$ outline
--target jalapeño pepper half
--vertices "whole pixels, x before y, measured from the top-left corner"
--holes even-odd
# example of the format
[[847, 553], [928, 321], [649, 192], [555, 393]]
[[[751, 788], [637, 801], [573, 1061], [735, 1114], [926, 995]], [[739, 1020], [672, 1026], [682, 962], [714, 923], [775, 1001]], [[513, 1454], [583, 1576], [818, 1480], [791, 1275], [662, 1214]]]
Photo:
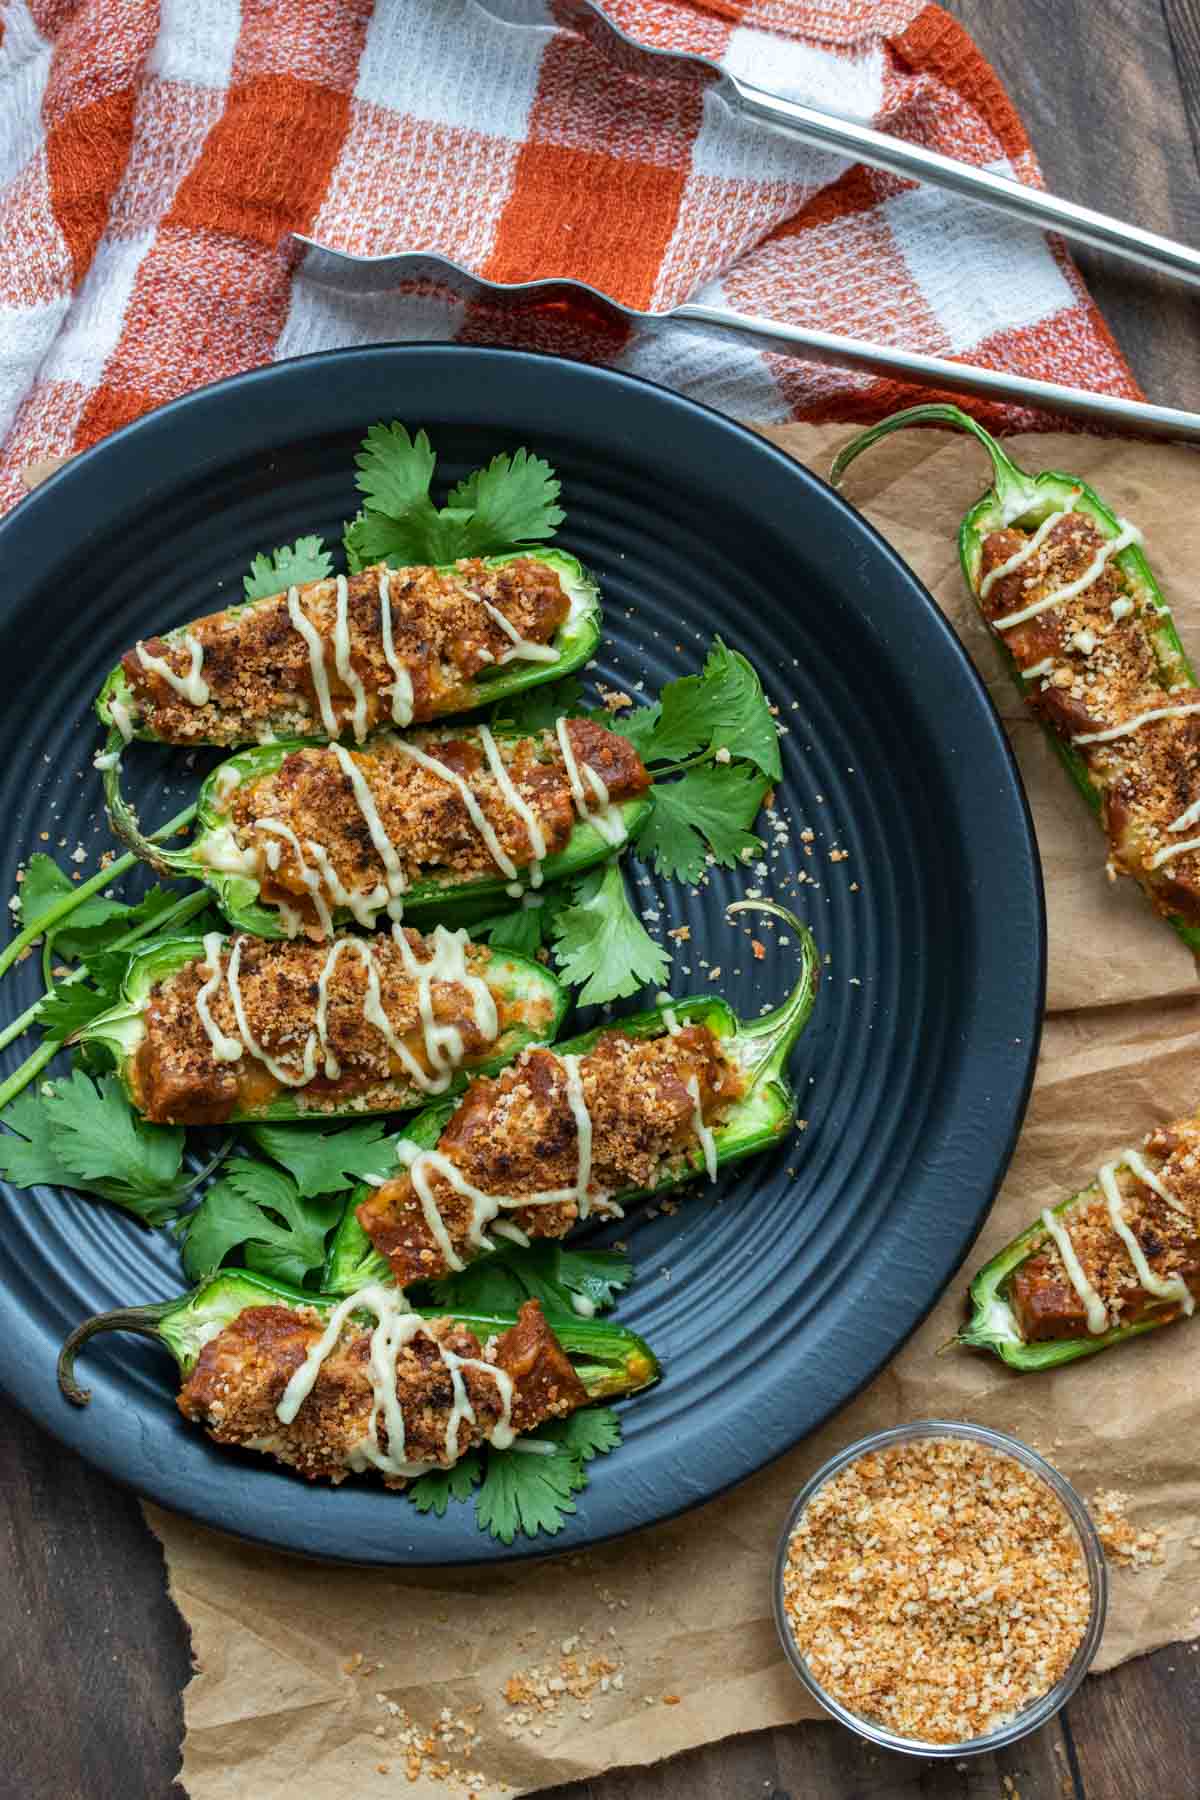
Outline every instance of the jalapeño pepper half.
[[[103, 1045], [115, 1056], [117, 1076], [133, 1106], [146, 1116], [183, 1124], [265, 1120], [328, 1119], [398, 1112], [424, 1105], [428, 1092], [399, 1064], [392, 1075], [345, 1087], [341, 1094], [327, 1082], [294, 1086], [267, 1080], [267, 1068], [246, 1048], [239, 1064], [252, 1078], [239, 1084], [233, 1104], [192, 1117], [185, 1093], [164, 1108], [153, 1104], [153, 1072], [158, 1060], [152, 1056], [149, 1074], [142, 1062], [151, 1028], [147, 1015], [156, 990], [191, 964], [204, 963], [206, 975], [212, 973], [211, 951], [227, 965], [233, 941], [182, 937], [160, 940], [132, 954], [119, 1003], [90, 1021], [75, 1041]], [[508, 1019], [495, 1039], [467, 1067], [447, 1068], [439, 1081], [446, 1092], [458, 1093], [473, 1075], [496, 1073], [530, 1044], [553, 1040], [569, 1004], [566, 990], [550, 971], [535, 961], [507, 951], [485, 950], [483, 965], [476, 970]], [[271, 945], [271, 954], [290, 955], [294, 946]], [[370, 939], [351, 939], [352, 946], [370, 948]]]
[[[522, 550], [481, 559], [489, 571], [519, 561], [543, 564], [556, 576], [570, 608], [542, 658], [501, 662], [448, 690], [445, 701], [420, 717], [465, 713], [563, 676], [581, 667], [594, 653], [601, 636], [601, 612], [598, 586], [574, 556], [557, 550]], [[141, 715], [138, 699], [121, 664], [109, 674], [96, 700], [96, 711], [105, 727], [124, 727], [120, 736], [153, 742], [178, 742], [173, 738], [164, 739]], [[209, 735], [188, 736], [188, 745], [214, 744], [225, 748], [258, 740], [259, 729], [241, 729], [218, 715], [216, 730]], [[187, 648], [197, 625], [206, 623], [199, 619], [161, 634], [167, 649]], [[228, 608], [221, 617], [234, 621], [257, 608], [278, 603], [282, 595], [274, 595]], [[435, 572], [452, 580], [461, 574], [455, 564], [440, 565]], [[314, 716], [312, 743], [330, 735], [321, 731], [321, 718]], [[339, 735], [349, 735], [352, 721], [348, 716]], [[391, 579], [398, 583], [405, 571], [390, 571]], [[328, 586], [327, 582], [303, 584], [306, 588]], [[388, 611], [394, 611], [400, 602], [391, 600]], [[338, 694], [339, 704], [346, 700], [345, 692]], [[196, 679], [204, 675], [201, 662]], [[294, 719], [289, 730], [298, 730]]]
[[[785, 1074], [788, 1056], [811, 1015], [819, 979], [819, 956], [811, 933], [784, 909], [766, 902], [743, 902], [736, 905], [775, 913], [795, 930], [800, 941], [801, 971], [792, 993], [777, 1009], [747, 1023], [717, 996], [699, 996], [661, 1004], [552, 1047], [555, 1055], [585, 1056], [605, 1034], [618, 1033], [635, 1039], [665, 1036], [675, 1023], [707, 1025], [745, 1081], [743, 1093], [712, 1131], [716, 1168], [724, 1168], [777, 1144], [796, 1118], [797, 1101]], [[351, 1196], [330, 1246], [322, 1282], [326, 1292], [348, 1294], [366, 1283], [394, 1279], [387, 1259], [373, 1247], [356, 1213], [371, 1190], [363, 1186]], [[679, 1186], [705, 1171], [704, 1151], [698, 1145], [672, 1161], [668, 1172], [650, 1188], [624, 1190], [610, 1197], [620, 1205]], [[411, 1151], [433, 1149], [456, 1110], [454, 1104], [429, 1107], [409, 1122], [397, 1140]]]
[[[58, 1362], [58, 1382], [65, 1397], [80, 1406], [88, 1403], [91, 1394], [75, 1380], [74, 1365], [78, 1352], [95, 1335], [109, 1331], [126, 1331], [150, 1338], [169, 1351], [184, 1378], [190, 1374], [204, 1345], [248, 1308], [279, 1306], [310, 1309], [328, 1315], [339, 1302], [339, 1296], [312, 1294], [246, 1271], [226, 1270], [177, 1298], [159, 1303], [97, 1314], [76, 1327], [63, 1345]], [[659, 1378], [659, 1362], [643, 1339], [627, 1329], [608, 1321], [555, 1313], [549, 1324], [592, 1400], [607, 1399], [635, 1393]], [[427, 1319], [450, 1318], [470, 1329], [482, 1342], [516, 1324], [516, 1315], [482, 1315], [443, 1309], [416, 1309]]]
[[[903, 410], [857, 436], [837, 456], [830, 475], [835, 487], [860, 453], [895, 430], [922, 424], [944, 425], [973, 434], [990, 457], [994, 483], [962, 519], [958, 544], [964, 576], [1016, 684], [1046, 729], [1051, 745], [1110, 837], [1109, 873], [1129, 873], [1193, 951], [1200, 951], [1200, 856], [1200, 792], [1194, 791], [1192, 769], [1200, 752], [1200, 698], [1194, 673], [1134, 528], [1117, 516], [1084, 480], [1055, 470], [1031, 475], [1016, 465], [983, 427], [955, 406], [934, 403]], [[1069, 605], [1088, 607], [1089, 591], [1095, 598], [1079, 628], [1064, 609]], [[1029, 594], [1045, 578], [1051, 594]]]
[[[291, 753], [315, 747], [305, 739], [248, 748], [221, 764], [205, 780], [198, 796], [194, 837], [184, 849], [169, 851], [142, 833], [138, 820], [119, 791], [119, 762], [104, 769], [104, 784], [109, 816], [116, 835], [160, 874], [200, 881], [210, 888], [223, 915], [235, 930], [266, 938], [289, 936], [279, 907], [262, 902], [259, 876], [237, 871], [245, 858], [234, 842], [226, 811], [229, 794], [275, 773]], [[508, 895], [512, 883], [500, 868], [469, 875], [446, 870], [413, 881], [402, 894], [403, 918], [415, 922], [432, 914], [463, 916], [462, 907], [474, 904], [489, 912]], [[565, 846], [540, 862], [546, 884], [583, 872], [635, 837], [653, 802], [641, 792], [610, 809], [623, 834], [615, 845], [616, 828], [610, 834], [589, 819], [578, 819]], [[332, 907], [334, 927], [350, 922], [354, 916], [347, 907]], [[517, 741], [521, 735], [495, 728], [496, 740]], [[466, 726], [455, 736], [470, 741], [478, 729]], [[377, 905], [382, 913], [388, 898], [384, 892]]]

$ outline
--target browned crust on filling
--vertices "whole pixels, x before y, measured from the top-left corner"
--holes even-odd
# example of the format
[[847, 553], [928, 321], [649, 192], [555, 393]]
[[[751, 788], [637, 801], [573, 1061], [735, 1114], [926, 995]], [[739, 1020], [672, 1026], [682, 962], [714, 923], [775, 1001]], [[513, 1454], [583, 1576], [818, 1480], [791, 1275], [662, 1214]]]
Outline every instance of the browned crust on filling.
[[[1144, 712], [1200, 698], [1196, 692], [1170, 693], [1162, 688], [1152, 648], [1152, 633], [1159, 622], [1154, 606], [1144, 605], [1114, 558], [1109, 560], [1099, 578], [1080, 595], [1000, 634], [1019, 668], [1033, 668], [1052, 656], [1057, 666], [1025, 690], [1029, 707], [1065, 742], [1082, 733], [1106, 730]], [[1158, 911], [1200, 923], [1200, 852], [1189, 851], [1151, 869], [1154, 853], [1200, 834], [1200, 828], [1172, 834], [1167, 827], [1200, 795], [1200, 714], [1150, 721], [1126, 737], [1106, 744], [1074, 745], [1102, 799], [1112, 869], [1136, 878]], [[1088, 517], [1072, 512], [1049, 532], [1038, 552], [1020, 568], [996, 581], [981, 605], [990, 622], [1019, 611], [1082, 575], [1107, 540]], [[984, 539], [981, 578], [1010, 558], [1031, 535], [1009, 527]], [[1112, 617], [1113, 602], [1132, 600], [1132, 610], [1119, 620]]]
[[[347, 776], [332, 750], [310, 748], [290, 753], [275, 772], [233, 790], [228, 816], [240, 846], [259, 850], [261, 894], [267, 905], [282, 899], [313, 925], [316, 917], [291, 844], [272, 832], [255, 829], [257, 820], [272, 819], [289, 826], [302, 844], [321, 843], [345, 890], [368, 894], [385, 881], [386, 872]], [[353, 754], [410, 884], [437, 871], [452, 879], [499, 872], [458, 788], [383, 741], [376, 751]], [[495, 740], [512, 782], [541, 825], [548, 856], [563, 851], [578, 818], [556, 734], [547, 732], [528, 738]], [[506, 801], [477, 742], [448, 735], [413, 740], [467, 782], [504, 850], [518, 869], [534, 861], [528, 825]], [[578, 764], [591, 766], [604, 782], [614, 803], [633, 797], [649, 786], [649, 777], [636, 750], [625, 738], [587, 720], [571, 720], [566, 730]], [[268, 845], [279, 866], [271, 871], [265, 861]]]
[[[394, 653], [413, 681], [414, 721], [425, 721], [478, 703], [463, 688], [512, 649], [513, 641], [485, 609], [485, 600], [503, 614], [524, 640], [547, 645], [569, 614], [569, 601], [557, 574], [542, 562], [521, 558], [499, 569], [489, 569], [481, 559], [462, 559], [451, 573], [420, 566], [390, 571], [389, 585]], [[204, 649], [202, 675], [211, 692], [207, 705], [194, 707], [159, 674], [146, 670], [134, 648], [121, 662], [144, 724], [169, 743], [238, 744], [270, 731], [280, 736], [310, 734], [324, 729], [313, 685], [308, 646], [290, 619], [286, 592], [239, 610], [218, 611], [188, 628]], [[394, 672], [385, 655], [381, 624], [380, 578], [386, 567], [380, 563], [347, 578], [350, 664], [366, 692], [368, 729], [391, 723]], [[332, 578], [299, 587], [302, 609], [321, 634], [333, 708], [343, 731], [351, 726], [355, 701], [337, 673], [333, 646], [337, 582]], [[189, 649], [154, 636], [143, 647], [185, 678], [192, 664]]]
[[[326, 1040], [341, 1068], [334, 1078], [326, 1074], [322, 1057], [314, 1079], [302, 1088], [284, 1088], [262, 1061], [248, 1053], [235, 1063], [219, 1062], [195, 1003], [212, 970], [201, 960], [190, 962], [152, 990], [143, 1018], [145, 1033], [129, 1073], [135, 1105], [152, 1122], [194, 1125], [224, 1122], [233, 1112], [261, 1106], [287, 1091], [301, 1108], [327, 1112], [352, 1098], [366, 1111], [393, 1110], [425, 1097], [377, 1027], [363, 1014], [368, 975], [359, 954], [348, 950], [340, 953], [327, 982]], [[320, 980], [331, 946], [303, 941], [273, 942], [243, 937], [239, 984], [251, 1037], [287, 1070], [301, 1071], [308, 1036], [316, 1027]], [[418, 1004], [417, 983], [406, 974], [399, 950], [388, 933], [369, 940], [379, 980], [380, 1002], [395, 1034], [422, 1069], [432, 1076]], [[466, 1066], [484, 1058], [495, 1043], [479, 1029], [472, 995], [462, 983], [435, 981], [429, 985], [434, 1022], [460, 1031]], [[551, 1014], [549, 1000], [506, 998], [494, 993], [500, 1034], [520, 1022], [535, 1028]], [[230, 1037], [241, 1036], [226, 981], [208, 1004], [216, 1024]], [[492, 954], [485, 946], [471, 945], [465, 957], [470, 974], [486, 980]], [[433, 945], [408, 928], [405, 937], [419, 961], [429, 960]], [[222, 966], [227, 969], [234, 939], [223, 945]]]
[[[722, 1054], [720, 1042], [706, 1025], [684, 1025], [677, 1034], [642, 1040], [609, 1031], [579, 1063], [585, 1101], [592, 1123], [591, 1192], [608, 1196], [653, 1185], [681, 1163], [682, 1153], [696, 1148], [695, 1107], [686, 1084], [695, 1075], [705, 1124], [718, 1117], [741, 1096], [743, 1079]], [[561, 1058], [551, 1050], [531, 1049], [497, 1078], [479, 1078], [472, 1084], [436, 1145], [470, 1184], [485, 1194], [502, 1194], [516, 1199], [573, 1185], [578, 1173], [578, 1135]], [[408, 1173], [374, 1190], [356, 1213], [376, 1249], [386, 1256], [400, 1285], [446, 1273], [448, 1265]], [[502, 1208], [501, 1215], [531, 1237], [564, 1237], [576, 1220], [578, 1208], [574, 1200]], [[472, 1204], [436, 1173], [429, 1183], [452, 1247], [464, 1262], [479, 1251], [469, 1240]]]
[[[184, 1416], [202, 1424], [218, 1443], [260, 1449], [310, 1479], [339, 1483], [351, 1473], [350, 1454], [366, 1435], [374, 1400], [368, 1368], [372, 1325], [350, 1318], [291, 1425], [284, 1425], [275, 1414], [287, 1383], [325, 1330], [325, 1322], [315, 1310], [265, 1305], [246, 1309], [203, 1348], [177, 1399]], [[492, 1362], [513, 1379], [512, 1426], [522, 1432], [588, 1404], [588, 1395], [534, 1300], [522, 1306], [517, 1323], [485, 1348], [468, 1328], [449, 1320], [434, 1320], [399, 1353], [395, 1388], [405, 1420], [405, 1458], [448, 1466], [486, 1438], [502, 1417], [503, 1405], [497, 1382], [484, 1371], [465, 1367], [461, 1372], [476, 1422], [460, 1419], [451, 1455], [446, 1440], [454, 1398], [451, 1377], [432, 1339], [460, 1356]], [[380, 1413], [376, 1434], [381, 1451], [388, 1448], [387, 1427]], [[385, 1485], [398, 1490], [407, 1485], [407, 1478], [384, 1475]]]
[[[1200, 1122], [1189, 1119], [1151, 1133], [1142, 1148], [1146, 1163], [1189, 1216], [1190, 1223], [1125, 1166], [1115, 1171], [1124, 1216], [1154, 1273], [1164, 1279], [1180, 1276], [1192, 1293], [1200, 1297]], [[1149, 1317], [1176, 1319], [1181, 1308], [1143, 1290], [1124, 1243], [1113, 1228], [1104, 1198], [1089, 1190], [1078, 1203], [1058, 1215], [1087, 1278], [1104, 1303], [1114, 1326], [1129, 1326]], [[1014, 1272], [1007, 1292], [1023, 1338], [1031, 1343], [1089, 1336], [1085, 1306], [1073, 1286], [1056, 1244], [1048, 1236], [1043, 1246]]]

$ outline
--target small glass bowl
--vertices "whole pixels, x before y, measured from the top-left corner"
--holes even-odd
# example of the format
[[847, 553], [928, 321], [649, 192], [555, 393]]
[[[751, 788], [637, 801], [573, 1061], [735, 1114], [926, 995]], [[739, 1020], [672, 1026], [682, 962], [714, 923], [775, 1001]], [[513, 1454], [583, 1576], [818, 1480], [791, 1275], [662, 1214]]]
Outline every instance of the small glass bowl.
[[[1103, 1634], [1107, 1605], [1107, 1569], [1099, 1537], [1083, 1501], [1073, 1487], [1039, 1455], [1013, 1436], [981, 1426], [933, 1419], [881, 1431], [858, 1440], [827, 1461], [802, 1488], [789, 1511], [775, 1560], [772, 1582], [773, 1609], [780, 1642], [793, 1669], [815, 1700], [831, 1715], [866, 1741], [897, 1752], [932, 1758], [957, 1758], [995, 1750], [1029, 1735], [1049, 1721], [1076, 1691], [1093, 1661]], [[822, 1687], [810, 1670], [793, 1637], [784, 1607], [784, 1577], [791, 1535], [804, 1509], [823, 1485], [862, 1455], [931, 1438], [966, 1438], [1012, 1458], [1043, 1479], [1059, 1498], [1081, 1541], [1089, 1579], [1091, 1606], [1085, 1633], [1067, 1670], [1053, 1688], [1021, 1710], [1011, 1721], [981, 1736], [953, 1743], [938, 1743], [903, 1737], [845, 1707]]]

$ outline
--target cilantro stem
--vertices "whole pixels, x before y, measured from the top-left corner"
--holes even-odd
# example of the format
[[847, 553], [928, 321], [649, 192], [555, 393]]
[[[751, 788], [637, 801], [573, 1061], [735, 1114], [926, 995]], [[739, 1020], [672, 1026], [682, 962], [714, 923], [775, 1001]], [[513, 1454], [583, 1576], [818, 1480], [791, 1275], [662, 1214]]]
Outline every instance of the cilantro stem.
[[[153, 919], [143, 922], [114, 941], [108, 948], [112, 950], [122, 950], [153, 933], [184, 922], [206, 907], [211, 897], [207, 889], [202, 888], [182, 897], [175, 906]], [[46, 996], [36, 1001], [0, 1032], [0, 1049], [4, 1048], [22, 1034], [37, 1020]], [[87, 970], [85, 965], [72, 971], [58, 984], [47, 978], [47, 995], [57, 986], [65, 987], [86, 978]], [[43, 970], [46, 974], [44, 957]]]
[[0, 1085], [0, 1114], [6, 1108], [10, 1101], [28, 1086], [58, 1053], [62, 1046], [56, 1040], [43, 1044]]
[[[24, 950], [74, 912], [82, 902], [131, 870], [139, 859], [131, 852], [127, 852], [54, 905], [34, 923], [27, 926], [13, 938], [0, 955], [0, 978], [4, 975]], [[196, 808], [194, 803], [150, 836], [154, 840], [165, 838], [193, 820]]]
[[691, 768], [710, 759], [712, 755], [712, 746], [705, 749], [684, 760], [667, 764], [654, 770], [651, 776], [652, 782], [682, 773]]

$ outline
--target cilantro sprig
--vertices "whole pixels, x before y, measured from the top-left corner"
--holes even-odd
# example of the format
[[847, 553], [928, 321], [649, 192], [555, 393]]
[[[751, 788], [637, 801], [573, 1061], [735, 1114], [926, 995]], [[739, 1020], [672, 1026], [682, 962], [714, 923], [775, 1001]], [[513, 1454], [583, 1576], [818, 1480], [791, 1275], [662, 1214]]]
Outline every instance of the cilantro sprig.
[[[713, 640], [701, 672], [667, 683], [657, 700], [624, 713], [590, 715], [632, 742], [652, 775], [652, 807], [632, 846], [663, 877], [696, 884], [711, 864], [734, 869], [757, 856], [763, 845], [751, 829], [768, 790], [783, 774], [778, 730], [753, 665], [719, 638]], [[536, 903], [482, 921], [472, 929], [496, 946], [528, 955], [550, 950], [563, 977], [578, 987], [581, 1004], [604, 1004], [668, 982], [671, 954], [648, 933], [632, 902], [620, 864], [615, 857], [604, 867], [529, 898]], [[527, 733], [549, 728], [557, 717], [581, 712], [581, 690], [573, 680], [512, 698], [494, 708], [493, 725]]]
[[270, 553], [261, 553], [254, 557], [249, 574], [243, 578], [244, 597], [247, 601], [274, 596], [292, 586], [326, 579], [333, 571], [332, 556], [319, 536], [312, 535], [298, 538], [294, 546], [283, 546]]
[[190, 1191], [181, 1173], [185, 1134], [181, 1128], [146, 1124], [132, 1109], [117, 1078], [107, 1074], [96, 1082], [78, 1070], [62, 1081], [46, 1084], [41, 1092], [20, 1094], [4, 1111], [4, 1122], [12, 1129], [0, 1138], [0, 1173], [18, 1188], [47, 1184], [99, 1195], [135, 1214], [148, 1224], [159, 1225], [174, 1216]]
[[452, 488], [444, 507], [437, 509], [430, 495], [437, 459], [424, 430], [412, 437], [401, 423], [372, 426], [356, 459], [356, 483], [366, 505], [344, 530], [344, 548], [351, 573], [382, 560], [397, 568], [409, 564], [445, 564], [462, 557], [492, 554], [551, 539], [565, 515], [557, 503], [561, 487], [550, 465], [524, 448], [495, 456], [486, 467], [476, 470]]
[[471, 1451], [449, 1470], [436, 1470], [417, 1479], [408, 1492], [419, 1511], [442, 1516], [451, 1500], [463, 1501], [474, 1493], [478, 1527], [509, 1546], [519, 1533], [556, 1535], [577, 1508], [573, 1496], [588, 1484], [587, 1464], [599, 1454], [607, 1454], [621, 1442], [620, 1422], [613, 1409], [588, 1406], [562, 1420], [550, 1421], [506, 1450]]

